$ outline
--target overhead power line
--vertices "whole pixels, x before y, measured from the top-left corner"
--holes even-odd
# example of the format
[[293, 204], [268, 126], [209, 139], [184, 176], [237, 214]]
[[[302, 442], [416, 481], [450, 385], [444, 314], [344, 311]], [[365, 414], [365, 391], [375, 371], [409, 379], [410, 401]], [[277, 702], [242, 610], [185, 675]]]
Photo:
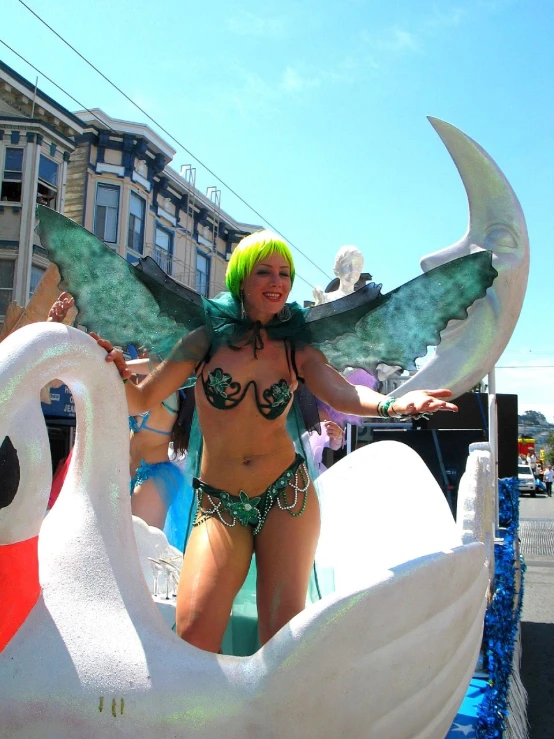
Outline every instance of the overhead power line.
[[[114, 129], [98, 117], [93, 111], [89, 109], [71, 94], [47, 75], [45, 73], [16, 51], [8, 44], [4, 40], [0, 39], [0, 43], [2, 44], [38, 73], [75, 102], [83, 109], [87, 111], [103, 125], [107, 125], [110, 130], [115, 133]], [[309, 282], [296, 271], [296, 277], [297, 277], [310, 287], [313, 288], [313, 285]]]
[[[273, 230], [280, 235], [309, 262], [315, 267], [328, 279], [330, 278], [319, 265], [282, 233], [267, 219], [241, 196], [209, 167], [195, 155], [180, 141], [174, 136], [109, 78], [31, 8], [23, 0], [19, 0], [20, 4], [24, 7], [69, 48], [135, 107], [190, 156], [222, 185], [259, 218]], [[310, 283], [298, 275], [307, 284], [312, 287]]]
[[[0, 38], [0, 42], [14, 54], [27, 64], [38, 73], [66, 95], [78, 105], [89, 113], [103, 125], [108, 125], [103, 122], [93, 111], [89, 109], [77, 99], [43, 72], [4, 41]], [[109, 125], [110, 131], [115, 131]]]
[[[0, 43], [2, 44], [38, 73], [75, 102], [83, 109], [87, 111], [103, 125], [107, 126], [111, 131], [115, 133], [114, 129], [97, 116], [93, 111], [89, 109], [71, 94], [47, 75], [40, 69], [33, 64], [27, 59], [16, 51], [2, 39], [0, 39]], [[296, 271], [296, 277], [297, 277], [310, 287], [313, 288], [313, 285]]]

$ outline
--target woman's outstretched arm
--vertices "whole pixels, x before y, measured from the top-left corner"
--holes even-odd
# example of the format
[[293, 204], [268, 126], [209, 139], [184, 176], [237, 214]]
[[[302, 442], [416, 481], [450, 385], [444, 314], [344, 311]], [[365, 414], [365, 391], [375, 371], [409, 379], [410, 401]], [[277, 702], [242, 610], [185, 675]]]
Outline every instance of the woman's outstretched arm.
[[[324, 402], [342, 413], [363, 416], [379, 416], [378, 406], [387, 397], [364, 386], [351, 384], [338, 372], [328, 364], [325, 357], [319, 350], [307, 346], [297, 354], [299, 373], [304, 379], [310, 391]], [[388, 409], [388, 415], [416, 415], [420, 413], [433, 413], [437, 411], [458, 411], [457, 406], [447, 401], [452, 395], [451, 390], [443, 389], [413, 391], [397, 399]]]

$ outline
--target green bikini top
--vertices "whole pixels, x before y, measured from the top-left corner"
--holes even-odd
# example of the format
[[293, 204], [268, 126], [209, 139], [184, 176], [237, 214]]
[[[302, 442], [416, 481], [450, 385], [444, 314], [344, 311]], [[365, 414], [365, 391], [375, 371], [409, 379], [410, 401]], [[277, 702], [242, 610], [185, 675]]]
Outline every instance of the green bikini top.
[[[254, 396], [257, 408], [260, 414], [268, 420], [273, 420], [279, 417], [286, 409], [293, 395], [292, 384], [285, 379], [281, 379], [262, 392], [262, 400], [260, 398], [257, 384], [255, 380], [251, 380], [243, 387], [240, 383], [232, 381], [232, 376], [219, 367], [212, 369], [205, 378], [202, 368], [209, 360], [209, 355], [197, 368], [202, 384], [206, 398], [212, 407], [221, 410], [233, 409], [242, 402], [250, 386], [254, 386]], [[304, 381], [298, 375], [295, 359], [295, 349], [285, 341], [287, 361], [291, 376], [293, 372], [298, 381]]]

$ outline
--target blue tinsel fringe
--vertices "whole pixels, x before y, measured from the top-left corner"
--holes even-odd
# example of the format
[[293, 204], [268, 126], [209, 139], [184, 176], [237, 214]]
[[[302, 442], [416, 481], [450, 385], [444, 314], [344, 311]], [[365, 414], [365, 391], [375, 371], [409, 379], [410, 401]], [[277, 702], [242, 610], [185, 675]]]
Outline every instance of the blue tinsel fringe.
[[503, 542], [495, 545], [495, 586], [493, 595], [485, 617], [483, 644], [489, 678], [489, 685], [479, 709], [475, 730], [478, 739], [502, 738], [505, 726], [505, 720], [508, 713], [507, 700], [516, 638], [523, 600], [523, 582], [525, 566], [521, 560], [521, 579], [519, 592], [517, 592], [515, 557], [519, 523], [519, 487], [517, 478], [507, 478], [499, 480], [499, 510], [500, 526], [506, 529]]

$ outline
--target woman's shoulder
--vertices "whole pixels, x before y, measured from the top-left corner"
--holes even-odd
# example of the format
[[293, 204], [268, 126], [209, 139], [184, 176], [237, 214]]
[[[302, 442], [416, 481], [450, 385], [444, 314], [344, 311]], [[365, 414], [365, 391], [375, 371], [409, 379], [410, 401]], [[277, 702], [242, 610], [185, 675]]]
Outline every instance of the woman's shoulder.
[[210, 348], [210, 340], [209, 333], [204, 325], [191, 331], [176, 343], [171, 352], [168, 358], [171, 361], [191, 361], [198, 362], [204, 359]]
[[326, 362], [325, 355], [318, 349], [317, 349], [306, 342], [295, 342], [294, 348], [297, 364], [300, 370], [306, 363], [317, 362]]

